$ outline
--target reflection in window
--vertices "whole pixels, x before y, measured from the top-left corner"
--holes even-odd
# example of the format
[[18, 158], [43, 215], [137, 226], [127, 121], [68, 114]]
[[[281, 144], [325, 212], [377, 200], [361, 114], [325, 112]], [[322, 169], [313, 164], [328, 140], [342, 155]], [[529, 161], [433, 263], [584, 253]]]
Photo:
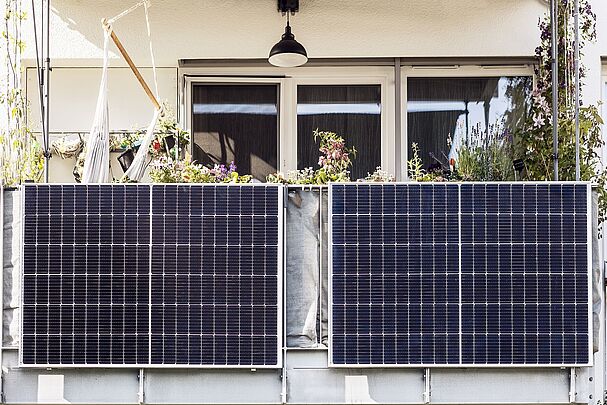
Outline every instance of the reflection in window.
[[450, 158], [457, 160], [457, 150], [462, 143], [469, 143], [486, 136], [488, 131], [500, 130], [514, 135], [522, 126], [529, 105], [528, 101], [532, 88], [532, 78], [527, 76], [517, 77], [440, 78], [409, 78], [407, 82], [407, 124], [408, 130], [409, 158], [413, 155], [412, 144], [417, 142], [425, 169], [448, 165]]
[[319, 147], [312, 134], [315, 130], [335, 132], [344, 138], [348, 147], [354, 147], [357, 151], [357, 155], [353, 162], [351, 177], [355, 179], [365, 177], [368, 172], [373, 172], [381, 163], [381, 86], [375, 85], [299, 85], [297, 91], [297, 138], [298, 168], [318, 167]]
[[267, 175], [277, 170], [278, 141], [278, 85], [270, 84], [194, 84], [192, 89], [193, 139], [194, 146], [193, 157], [198, 163], [209, 165], [235, 162], [241, 174], [251, 174], [259, 180], [264, 180]]

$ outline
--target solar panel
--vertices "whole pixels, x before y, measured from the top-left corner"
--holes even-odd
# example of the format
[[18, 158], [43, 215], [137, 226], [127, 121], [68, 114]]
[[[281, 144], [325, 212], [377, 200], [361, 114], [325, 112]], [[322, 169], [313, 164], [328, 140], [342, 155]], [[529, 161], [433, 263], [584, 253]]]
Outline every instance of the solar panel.
[[216, 185], [26, 185], [24, 189], [23, 305], [21, 363], [28, 366], [129, 366], [280, 367], [280, 330], [281, 216], [278, 186]]
[[589, 262], [590, 248], [589, 240], [590, 220], [589, 206], [590, 190], [588, 184], [461, 184], [462, 298], [462, 364], [536, 364], [559, 365], [563, 364], [584, 365], [590, 362]]
[[275, 186], [214, 186], [194, 187], [186, 185], [174, 186], [154, 186], [152, 209], [152, 291], [162, 291], [162, 294], [152, 294], [151, 359], [153, 364], [253, 366], [275, 366], [279, 364], [279, 304], [280, 300], [279, 189]]
[[590, 186], [585, 183], [468, 183], [456, 184], [434, 183], [406, 183], [402, 184], [335, 184], [330, 187], [331, 318], [330, 365], [335, 366], [388, 366], [459, 365], [582, 366], [591, 364], [589, 275], [590, 269]]
[[93, 185], [87, 186], [65, 185], [26, 185], [24, 189], [24, 223], [23, 278], [22, 363], [29, 365], [44, 364], [71, 365], [102, 364], [145, 364], [149, 362], [149, 274], [150, 186]]

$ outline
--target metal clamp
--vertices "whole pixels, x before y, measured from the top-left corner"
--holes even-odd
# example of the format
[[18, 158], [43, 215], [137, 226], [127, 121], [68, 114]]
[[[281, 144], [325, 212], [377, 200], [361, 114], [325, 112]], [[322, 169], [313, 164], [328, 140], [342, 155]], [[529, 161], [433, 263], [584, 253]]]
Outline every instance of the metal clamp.
[[143, 404], [145, 403], [144, 378], [145, 380], [144, 369], [140, 369], [139, 371], [138, 380], [139, 385], [138, 394], [138, 404], [142, 405]]
[[424, 371], [424, 382], [423, 403], [428, 405], [431, 401], [431, 369], [427, 367]]
[[575, 403], [576, 401], [576, 371], [575, 367], [570, 369], [570, 373], [569, 402], [571, 403]]

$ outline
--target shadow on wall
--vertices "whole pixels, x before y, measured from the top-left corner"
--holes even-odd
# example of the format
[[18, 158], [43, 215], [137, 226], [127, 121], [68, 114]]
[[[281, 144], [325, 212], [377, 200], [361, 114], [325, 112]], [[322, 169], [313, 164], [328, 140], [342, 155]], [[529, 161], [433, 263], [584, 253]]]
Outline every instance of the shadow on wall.
[[[194, 48], [188, 39], [207, 37], [208, 41], [194, 41], [203, 44], [203, 52], [214, 57], [228, 57], [233, 47], [225, 47], [226, 40], [230, 38], [225, 36], [228, 19], [233, 19], [236, 12], [243, 16], [229, 29], [234, 45], [241, 44], [243, 50], [257, 47], [259, 51], [243, 57], [258, 57], [266, 53], [281, 29], [282, 17], [276, 11], [276, 3], [271, 0], [254, 0], [242, 2], [236, 0], [212, 1], [168, 1], [152, 0], [149, 11], [152, 41], [158, 66], [176, 66], [180, 58], [201, 56], [191, 52]], [[100, 65], [102, 60], [103, 31], [101, 23], [102, 18], [113, 18], [138, 1], [110, 0], [84, 3], [71, 0], [53, 0], [52, 5], [52, 57], [59, 60], [72, 59], [87, 60], [89, 64]], [[149, 46], [144, 9], [140, 7], [115, 22], [114, 27], [117, 35], [138, 66], [150, 66]], [[259, 27], [272, 27], [276, 26], [276, 35], [269, 31], [265, 38], [261, 35]], [[112, 44], [110, 57], [115, 60], [120, 57]], [[32, 46], [25, 58], [33, 59], [35, 51]], [[28, 36], [33, 37], [28, 23]], [[250, 35], [251, 31], [257, 31], [255, 36]]]

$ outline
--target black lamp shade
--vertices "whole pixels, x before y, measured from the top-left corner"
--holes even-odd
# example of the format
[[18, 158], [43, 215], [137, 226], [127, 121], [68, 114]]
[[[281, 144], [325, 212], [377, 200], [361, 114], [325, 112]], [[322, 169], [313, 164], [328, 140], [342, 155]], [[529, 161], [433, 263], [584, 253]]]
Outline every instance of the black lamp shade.
[[282, 35], [282, 39], [276, 44], [272, 48], [269, 55], [269, 63], [275, 66], [282, 67], [296, 67], [305, 64], [308, 60], [307, 53], [304, 47], [300, 43], [295, 40], [295, 36], [292, 34], [290, 25], [287, 23], [284, 34]]

